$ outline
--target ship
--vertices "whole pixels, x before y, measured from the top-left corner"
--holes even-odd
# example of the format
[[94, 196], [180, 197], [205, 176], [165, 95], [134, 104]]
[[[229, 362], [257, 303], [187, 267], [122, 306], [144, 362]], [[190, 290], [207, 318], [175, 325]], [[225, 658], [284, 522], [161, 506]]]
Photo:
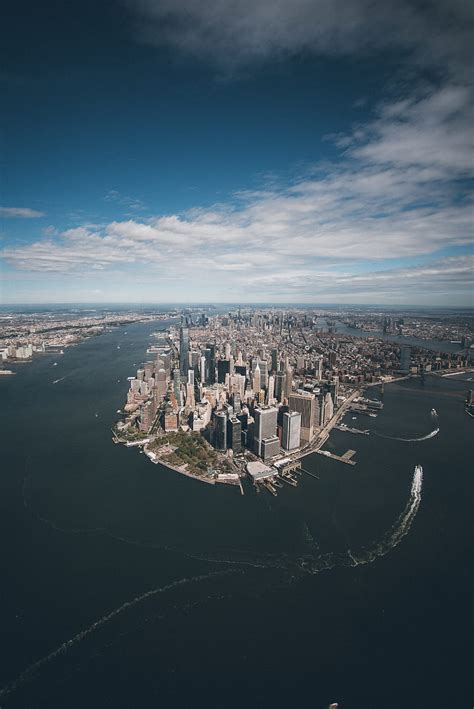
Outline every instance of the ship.
[[437, 416], [437, 412], [435, 408], [432, 408], [431, 411], [431, 415], [433, 416]]
[[415, 468], [415, 474], [421, 474], [423, 473], [423, 469], [421, 465], [416, 465]]

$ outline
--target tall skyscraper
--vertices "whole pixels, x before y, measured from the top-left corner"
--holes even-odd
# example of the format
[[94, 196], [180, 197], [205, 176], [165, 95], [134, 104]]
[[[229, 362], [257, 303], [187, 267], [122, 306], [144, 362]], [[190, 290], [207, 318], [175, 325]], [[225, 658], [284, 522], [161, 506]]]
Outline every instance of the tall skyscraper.
[[314, 394], [291, 393], [289, 397], [289, 405], [290, 411], [295, 411], [301, 413], [301, 438], [304, 442], [308, 442], [312, 440], [314, 432], [314, 427], [316, 411], [316, 404]]
[[189, 366], [189, 330], [187, 327], [181, 326], [180, 331], [180, 371], [186, 378]]
[[208, 361], [209, 370], [207, 374], [209, 383], [214, 384], [216, 380], [216, 346], [212, 343], [208, 343], [206, 346], [209, 353], [209, 363]]
[[228, 419], [227, 424], [227, 446], [233, 450], [234, 454], [240, 453], [242, 449], [241, 436], [242, 428], [241, 421], [234, 416], [233, 416]]
[[230, 361], [226, 359], [221, 359], [217, 361], [218, 377], [218, 383], [225, 383], [226, 379], [226, 375], [230, 375]]
[[410, 369], [411, 363], [411, 350], [410, 346], [406, 345], [402, 345], [400, 355], [400, 370], [407, 373]]
[[278, 371], [275, 376], [275, 397], [278, 402], [282, 402], [285, 395], [285, 386], [286, 376], [284, 372]]
[[261, 388], [266, 389], [268, 386], [268, 363], [266, 360], [262, 359], [257, 362], [258, 365], [260, 369]]
[[271, 351], [271, 368], [273, 373], [276, 373], [278, 370], [278, 350], [274, 347]]
[[254, 370], [252, 385], [253, 391], [257, 394], [261, 389], [261, 376], [260, 369], [258, 361]]
[[216, 412], [214, 421], [215, 427], [215, 448], [221, 451], [227, 450], [227, 417], [225, 413], [220, 411]]
[[263, 407], [254, 409], [255, 428], [254, 432], [255, 452], [257, 455], [261, 456], [262, 440], [275, 437], [276, 433], [278, 409], [275, 407]]
[[285, 380], [285, 397], [288, 401], [290, 396], [293, 389], [293, 371], [290, 365], [288, 363], [287, 365], [285, 375], [286, 375]]
[[180, 371], [177, 367], [173, 371], [173, 386], [174, 394], [179, 406], [180, 396]]
[[267, 401], [268, 405], [273, 405], [274, 403], [274, 389], [275, 379], [273, 375], [271, 375], [268, 379]]
[[283, 413], [283, 423], [282, 442], [282, 446], [285, 450], [290, 451], [299, 448], [301, 435], [301, 413], [295, 411]]

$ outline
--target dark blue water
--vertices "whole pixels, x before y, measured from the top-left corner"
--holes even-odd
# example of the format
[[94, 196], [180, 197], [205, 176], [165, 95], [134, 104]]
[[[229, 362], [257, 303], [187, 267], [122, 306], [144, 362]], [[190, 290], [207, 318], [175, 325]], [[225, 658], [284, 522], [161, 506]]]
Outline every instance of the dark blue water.
[[[425, 339], [402, 335], [388, 334], [381, 331], [366, 331], [350, 327], [337, 320], [336, 327], [337, 333], [342, 334], [346, 334], [355, 337], [373, 337], [401, 345], [407, 345], [422, 348], [436, 352], [448, 353], [467, 352], [461, 346], [459, 342], [451, 342], [447, 340]], [[326, 329], [325, 319], [320, 319], [318, 325]]]
[[[305, 476], [297, 488], [285, 487], [276, 498], [248, 490], [243, 498], [235, 487], [205, 485], [154, 465], [136, 450], [113, 445], [109, 429], [126, 397], [127, 378], [144, 358], [153, 323], [128, 326], [69, 349], [62, 357], [46, 355], [18, 368], [17, 376], [0, 379], [2, 455], [0, 499], [2, 577], [0, 588], [1, 656], [0, 685], [9, 691], [0, 696], [1, 707], [238, 707], [322, 707], [335, 700], [344, 708], [470, 706], [470, 520], [472, 419], [465, 414], [462, 400], [469, 382], [430, 378], [386, 386], [383, 413], [376, 419], [347, 417], [347, 423], [373, 430], [368, 438], [335, 431], [327, 447], [339, 453], [356, 448], [357, 466], [345, 465], [314, 455], [304, 465], [321, 479]], [[424, 468], [421, 498], [411, 494], [416, 464]], [[424, 441], [406, 443], [399, 438], [422, 438], [439, 427], [439, 433]], [[429, 415], [434, 406], [440, 418]]]

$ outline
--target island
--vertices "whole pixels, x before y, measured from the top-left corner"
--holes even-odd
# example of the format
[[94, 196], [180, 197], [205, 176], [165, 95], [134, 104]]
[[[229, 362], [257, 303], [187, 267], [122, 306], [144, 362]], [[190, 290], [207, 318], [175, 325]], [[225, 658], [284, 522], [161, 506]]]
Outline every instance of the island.
[[[152, 334], [154, 342], [147, 350], [149, 358], [129, 379], [129, 388], [121, 416], [112, 429], [114, 441], [130, 447], [140, 447], [151, 461], [203, 482], [238, 485], [243, 493], [245, 480], [249, 478], [257, 490], [264, 488], [275, 495], [283, 484], [297, 485], [299, 473], [312, 474], [303, 468], [305, 455], [317, 453], [354, 466], [356, 450], [350, 449], [340, 456], [322, 448], [334, 429], [357, 435], [369, 435], [369, 430], [358, 422], [366, 417], [376, 417], [383, 407], [382, 395], [385, 384], [407, 378], [456, 373], [469, 366], [471, 351], [441, 353], [425, 346], [410, 346], [373, 333], [364, 335], [339, 332], [335, 319], [326, 313], [310, 309], [248, 308], [210, 314], [193, 309], [182, 310], [180, 323]], [[358, 423], [350, 426], [341, 420], [350, 411]]]

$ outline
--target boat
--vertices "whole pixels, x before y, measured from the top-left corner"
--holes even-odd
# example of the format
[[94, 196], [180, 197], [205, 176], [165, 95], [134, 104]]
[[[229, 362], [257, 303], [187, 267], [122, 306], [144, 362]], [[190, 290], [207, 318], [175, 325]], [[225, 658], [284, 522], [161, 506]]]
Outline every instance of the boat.
[[416, 465], [415, 468], [415, 474], [421, 474], [423, 473], [423, 469], [421, 465]]
[[433, 416], [437, 416], [437, 412], [435, 408], [432, 408], [431, 411], [431, 415]]
[[55, 362], [54, 361], [53, 366], [58, 366], [58, 364], [59, 363]]
[[120, 349], [120, 345], [117, 345], [117, 349]]

